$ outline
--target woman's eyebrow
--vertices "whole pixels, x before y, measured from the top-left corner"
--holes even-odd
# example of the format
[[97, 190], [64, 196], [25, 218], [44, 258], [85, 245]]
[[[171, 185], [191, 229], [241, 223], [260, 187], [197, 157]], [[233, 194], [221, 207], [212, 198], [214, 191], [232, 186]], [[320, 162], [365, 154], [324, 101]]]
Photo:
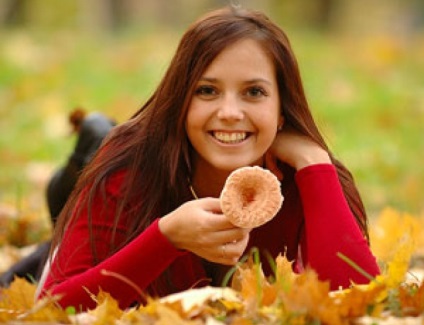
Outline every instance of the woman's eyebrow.
[[217, 78], [209, 77], [202, 77], [198, 80], [201, 81], [202, 81], [214, 83], [218, 82], [218, 79]]
[[[250, 79], [243, 82], [245, 84], [250, 84], [259, 83], [257, 82], [265, 83], [270, 85], [273, 83], [267, 79], [263, 78], [252, 78], [254, 79]], [[206, 77], [200, 77], [199, 81], [209, 82], [213, 83], [217, 83], [218, 81], [218, 79], [216, 78], [204, 76]]]
[[253, 79], [248, 80], [244, 83], [248, 84], [261, 83], [265, 83], [270, 85], [273, 83], [267, 79], [263, 78], [255, 78]]

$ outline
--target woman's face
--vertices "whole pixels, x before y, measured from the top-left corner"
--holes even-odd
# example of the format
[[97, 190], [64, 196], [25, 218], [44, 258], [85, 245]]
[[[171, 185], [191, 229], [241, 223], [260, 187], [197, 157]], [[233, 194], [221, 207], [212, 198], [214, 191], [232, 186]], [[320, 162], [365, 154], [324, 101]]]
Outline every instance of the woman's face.
[[195, 168], [204, 167], [211, 167], [219, 170], [230, 171], [243, 166], [261, 164], [263, 156], [272, 143], [276, 135], [277, 129], [282, 120], [280, 116], [280, 102], [274, 64], [257, 41], [250, 39], [243, 39], [228, 47], [219, 54], [206, 70], [199, 80], [189, 107], [186, 122], [186, 131], [190, 141], [197, 153]]

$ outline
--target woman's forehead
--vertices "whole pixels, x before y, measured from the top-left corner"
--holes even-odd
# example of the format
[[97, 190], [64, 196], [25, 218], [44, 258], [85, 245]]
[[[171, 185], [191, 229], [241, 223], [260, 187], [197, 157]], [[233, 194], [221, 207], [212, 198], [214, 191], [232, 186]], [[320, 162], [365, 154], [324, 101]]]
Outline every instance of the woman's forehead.
[[270, 74], [274, 75], [274, 63], [269, 54], [264, 48], [261, 42], [247, 38], [238, 41], [224, 48], [212, 61], [203, 73], [201, 78], [206, 79], [213, 79], [219, 76], [225, 76], [233, 72], [243, 76], [247, 79], [266, 79], [266, 76]]

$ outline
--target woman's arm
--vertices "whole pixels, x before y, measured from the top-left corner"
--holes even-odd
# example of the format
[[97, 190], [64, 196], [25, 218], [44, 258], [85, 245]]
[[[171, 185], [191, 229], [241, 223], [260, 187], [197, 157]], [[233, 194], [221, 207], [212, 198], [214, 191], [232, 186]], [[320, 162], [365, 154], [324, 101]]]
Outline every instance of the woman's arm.
[[[89, 238], [90, 234], [87, 212], [83, 212], [76, 222], [70, 226], [66, 232], [55, 257], [52, 262], [49, 273], [43, 288], [43, 295], [46, 291], [63, 296], [60, 301], [61, 306], [73, 306], [84, 309], [95, 307], [95, 303], [89, 294], [96, 295], [100, 289], [109, 293], [118, 300], [122, 308], [127, 307], [136, 300], [140, 300], [137, 291], [122, 280], [112, 276], [105, 275], [104, 271], [117, 274], [128, 280], [142, 291], [179, 256], [184, 253], [176, 249], [162, 234], [156, 221], [130, 243], [110, 257], [104, 259], [108, 251], [111, 238], [113, 222], [116, 206], [116, 194], [122, 178], [114, 177], [108, 184], [106, 190], [109, 197], [106, 210], [105, 207], [106, 203], [99, 197], [94, 198], [92, 228], [96, 238], [94, 242], [97, 253], [101, 262], [93, 266], [93, 256]], [[124, 241], [126, 228], [123, 218], [118, 226], [114, 242], [117, 246]]]
[[290, 128], [286, 128], [279, 132], [271, 148], [270, 153], [273, 157], [290, 165], [297, 170], [296, 179], [300, 194], [303, 208], [305, 223], [305, 230], [301, 239], [302, 262], [306, 266], [313, 267], [321, 279], [331, 281], [331, 288], [336, 289], [340, 286], [347, 287], [353, 282], [361, 283], [368, 282], [366, 278], [340, 258], [338, 253], [348, 257], [366, 272], [373, 276], [379, 273], [379, 269], [375, 260], [345, 197], [335, 168], [327, 151], [307, 137], [299, 134]]
[[304, 212], [305, 224], [305, 231], [301, 243], [303, 263], [313, 268], [322, 280], [330, 280], [332, 290], [341, 287], [347, 287], [352, 283], [368, 283], [368, 279], [343, 260], [337, 254], [342, 254], [350, 259], [369, 275], [374, 276], [379, 273], [379, 269], [366, 240], [362, 234], [345, 198], [334, 166], [330, 164], [315, 164], [302, 169], [296, 173], [296, 180], [300, 193]]

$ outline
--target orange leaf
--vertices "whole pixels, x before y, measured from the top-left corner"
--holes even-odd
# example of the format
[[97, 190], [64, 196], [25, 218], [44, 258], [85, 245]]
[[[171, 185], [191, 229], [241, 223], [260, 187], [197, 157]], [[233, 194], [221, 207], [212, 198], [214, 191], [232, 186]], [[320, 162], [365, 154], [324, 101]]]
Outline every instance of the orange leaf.
[[293, 284], [289, 291], [281, 297], [288, 312], [295, 314], [309, 314], [313, 319], [318, 320], [326, 324], [341, 324], [343, 323], [338, 313], [337, 307], [333, 300], [329, 297], [329, 283], [327, 282], [320, 281], [316, 272], [311, 269], [307, 269], [295, 279]]
[[233, 278], [233, 288], [235, 287], [239, 290], [242, 297], [246, 302], [248, 308], [253, 307], [267, 306], [273, 303], [277, 296], [277, 288], [269, 283], [266, 279], [264, 275], [260, 264], [254, 263], [250, 260], [239, 267]]
[[[340, 300], [338, 300], [339, 312], [343, 317], [350, 318], [360, 317], [366, 315], [369, 308], [378, 304], [381, 293], [386, 289], [384, 285], [380, 285], [376, 284], [371, 286], [354, 286], [351, 288], [343, 291], [343, 295], [339, 296]], [[372, 315], [375, 316], [380, 316], [378, 315]]]
[[424, 280], [420, 286], [413, 284], [406, 285], [399, 288], [399, 299], [401, 306], [402, 312], [404, 316], [417, 316], [424, 312]]

